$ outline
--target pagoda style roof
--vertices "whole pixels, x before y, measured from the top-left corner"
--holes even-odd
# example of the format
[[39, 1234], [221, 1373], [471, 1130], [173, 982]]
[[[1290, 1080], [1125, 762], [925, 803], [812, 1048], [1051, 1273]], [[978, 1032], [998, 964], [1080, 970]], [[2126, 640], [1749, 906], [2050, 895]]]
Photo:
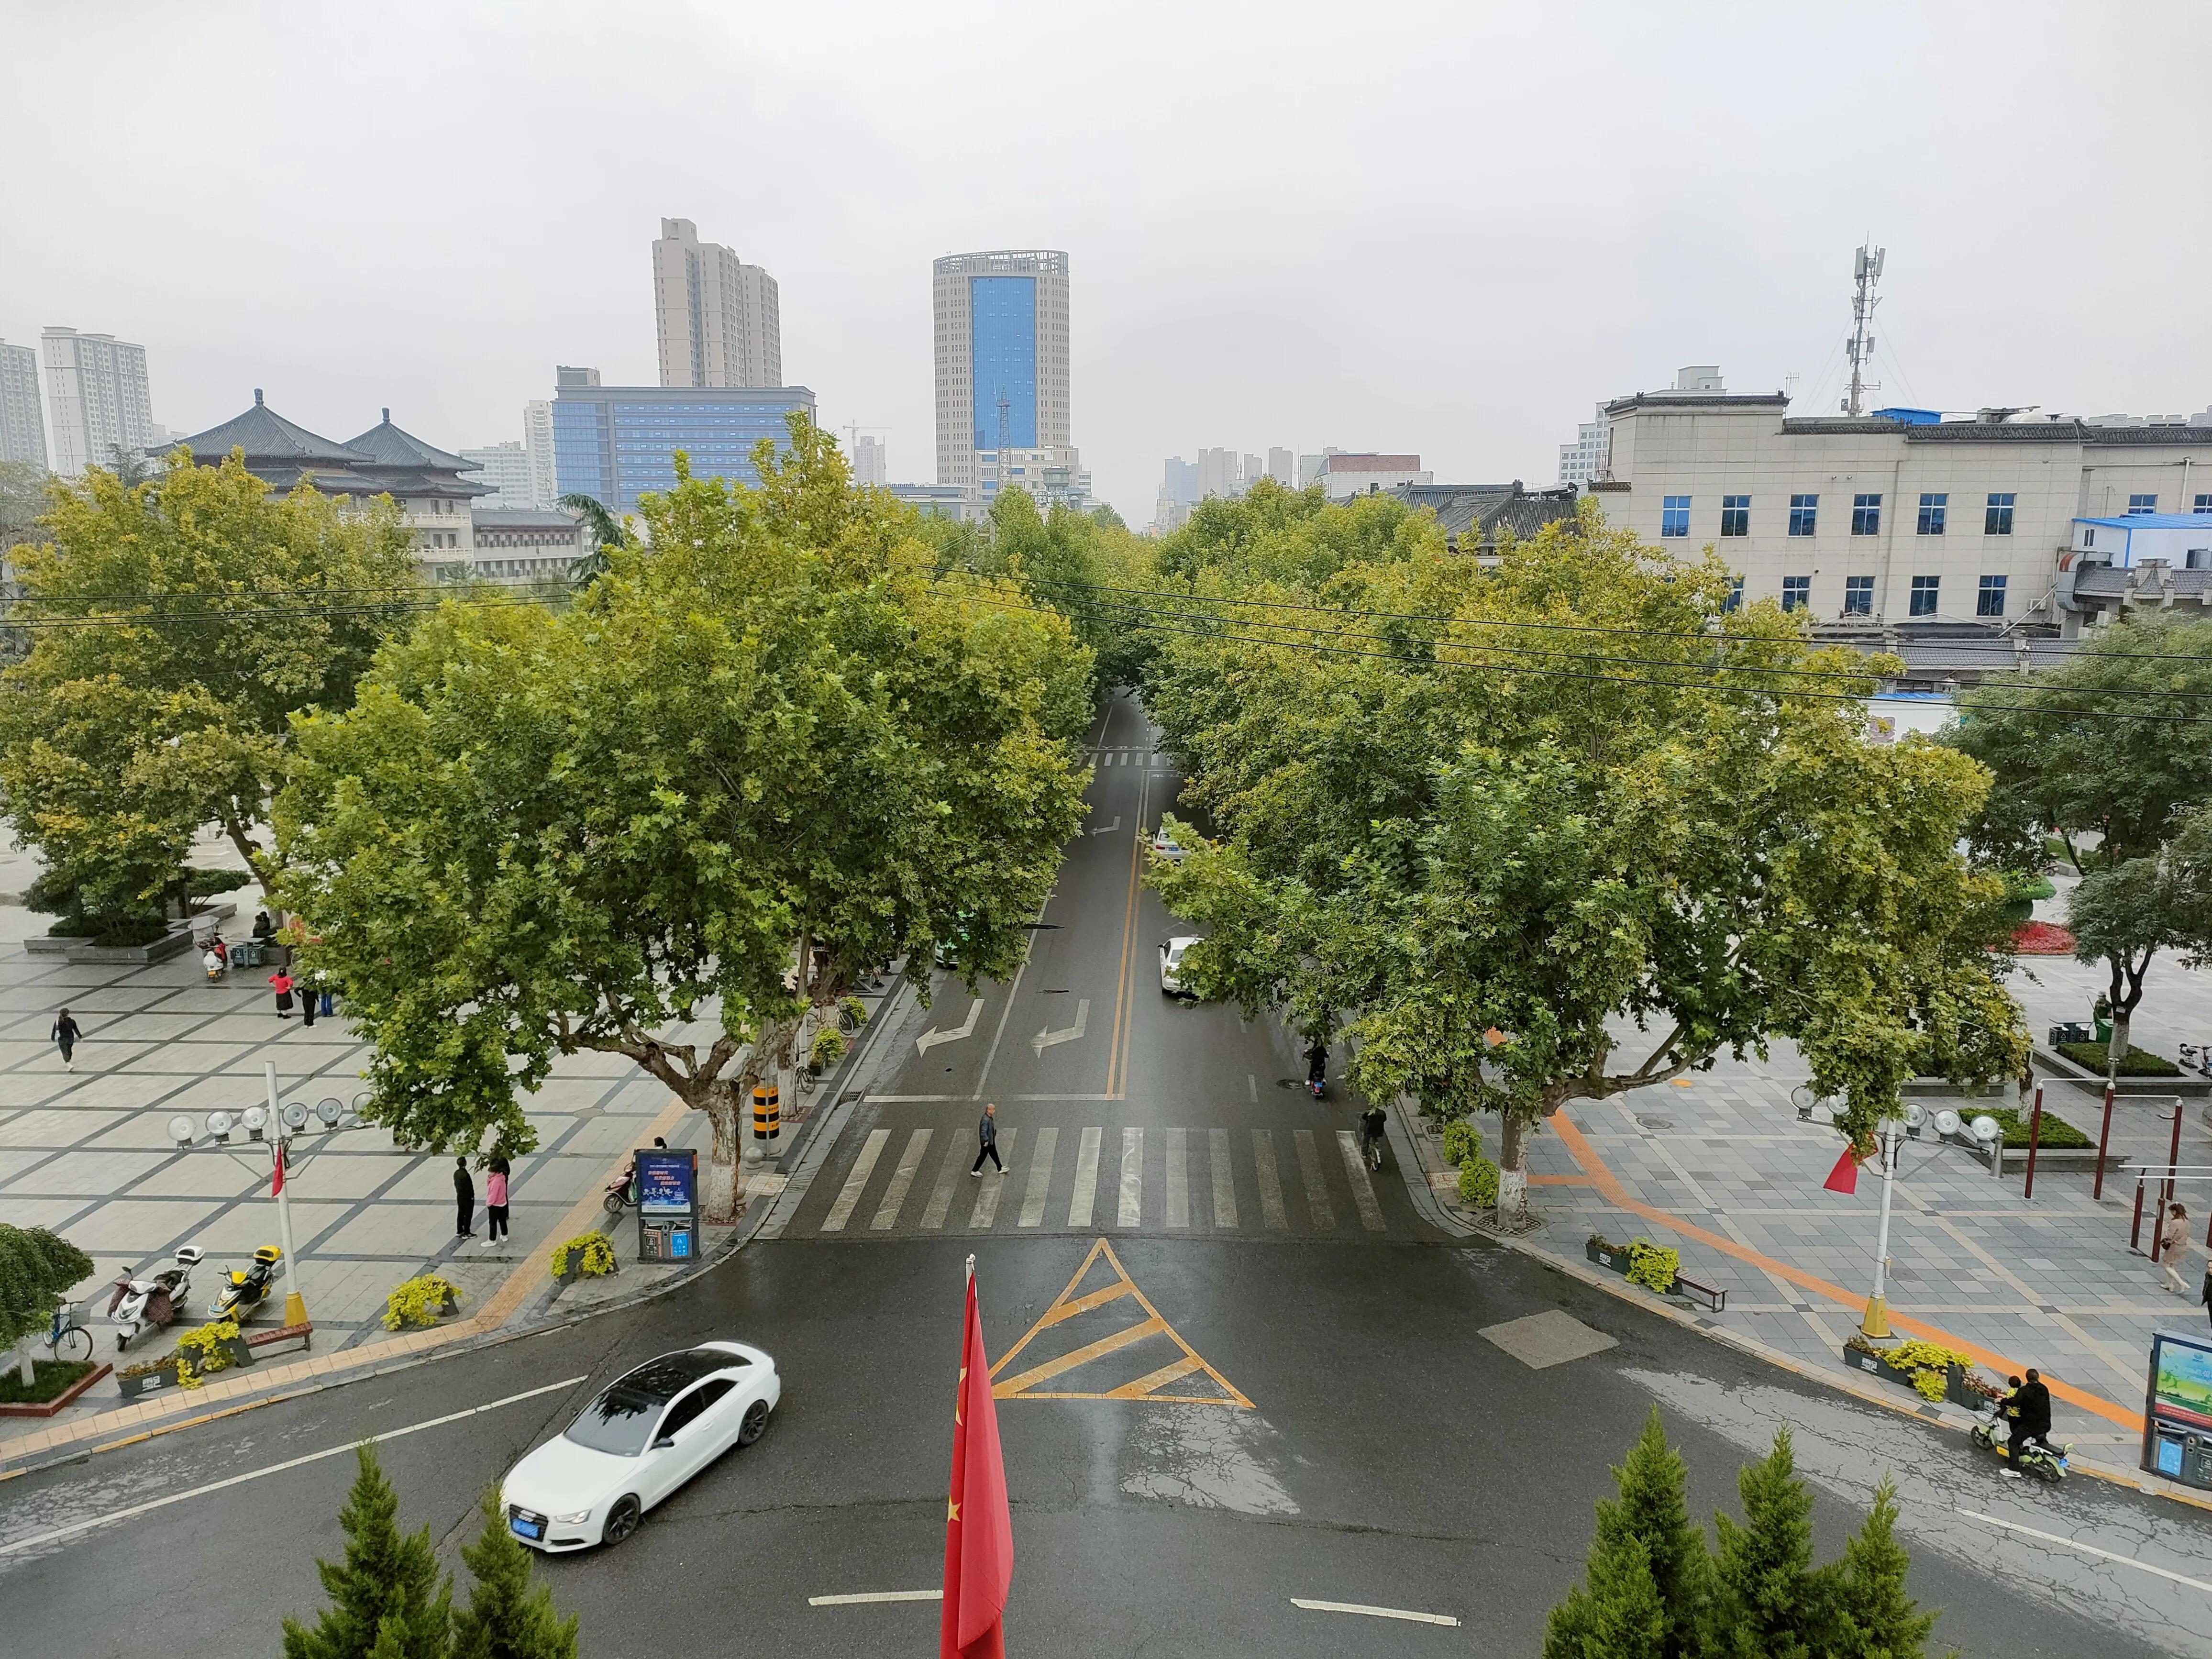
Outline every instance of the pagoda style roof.
[[325, 438], [279, 416], [266, 406], [261, 389], [256, 387], [253, 405], [237, 417], [180, 441], [202, 464], [216, 465], [234, 449], [242, 450], [247, 470], [279, 490], [289, 490], [306, 479], [325, 494], [368, 497], [386, 494], [400, 498], [434, 496], [465, 499], [495, 493], [489, 487], [462, 479], [459, 475], [477, 464], [425, 443], [392, 424], [388, 408], [379, 425], [347, 443]]
[[477, 470], [478, 463], [429, 445], [393, 424], [386, 407], [378, 425], [349, 441], [346, 447], [367, 455], [374, 466], [391, 481], [386, 486], [395, 496], [447, 496], [465, 498], [496, 494], [495, 488], [461, 478], [461, 472]]
[[324, 438], [283, 417], [266, 406], [262, 390], [256, 387], [252, 406], [231, 420], [178, 441], [191, 448], [196, 458], [213, 464], [236, 448], [243, 451], [250, 469], [258, 471], [255, 462], [273, 462], [295, 468], [348, 469], [374, 463], [374, 457], [360, 449]]

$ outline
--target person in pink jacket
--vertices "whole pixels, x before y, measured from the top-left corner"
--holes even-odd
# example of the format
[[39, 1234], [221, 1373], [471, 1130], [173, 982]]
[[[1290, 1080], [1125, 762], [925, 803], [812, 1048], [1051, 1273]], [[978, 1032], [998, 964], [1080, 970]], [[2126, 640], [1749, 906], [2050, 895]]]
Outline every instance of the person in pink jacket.
[[483, 1243], [483, 1249], [490, 1249], [508, 1233], [508, 1204], [509, 1163], [504, 1157], [495, 1157], [491, 1161], [486, 1183], [487, 1236]]

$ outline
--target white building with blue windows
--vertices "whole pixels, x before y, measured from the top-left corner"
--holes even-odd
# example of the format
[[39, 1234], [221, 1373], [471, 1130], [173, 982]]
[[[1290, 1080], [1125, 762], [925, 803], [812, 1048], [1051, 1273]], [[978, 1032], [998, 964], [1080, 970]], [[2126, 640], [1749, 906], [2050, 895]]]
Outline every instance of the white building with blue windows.
[[1985, 628], [2063, 625], [2061, 575], [2077, 551], [2077, 528], [2112, 520], [2196, 520], [2212, 532], [2212, 415], [2179, 423], [2125, 425], [1990, 409], [1957, 417], [1920, 410], [1886, 410], [1864, 417], [1792, 417], [1787, 396], [1677, 389], [1625, 398], [1607, 404], [1607, 476], [1589, 486], [1612, 520], [1692, 557], [1711, 546], [1737, 575], [1744, 599], [1771, 599], [1832, 625], [1978, 624]]
[[932, 271], [938, 483], [976, 492], [998, 485], [998, 452], [1066, 452], [1048, 464], [1078, 469], [1072, 445], [1069, 401], [1068, 257], [1063, 251], [1003, 250], [939, 258]]
[[595, 368], [562, 366], [556, 370], [556, 392], [550, 409], [558, 496], [578, 493], [598, 500], [617, 515], [635, 514], [641, 493], [665, 493], [676, 485], [675, 454], [681, 450], [696, 477], [721, 477], [751, 486], [759, 483], [752, 451], [765, 438], [782, 454], [790, 449], [787, 418], [794, 410], [815, 418], [815, 395], [805, 386], [605, 386]]

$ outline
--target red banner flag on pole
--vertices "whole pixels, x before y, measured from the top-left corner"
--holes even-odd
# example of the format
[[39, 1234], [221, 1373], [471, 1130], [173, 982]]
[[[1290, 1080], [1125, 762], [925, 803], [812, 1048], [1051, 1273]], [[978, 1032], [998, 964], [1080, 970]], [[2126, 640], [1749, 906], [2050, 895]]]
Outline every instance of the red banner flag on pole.
[[279, 1137], [275, 1143], [273, 1152], [273, 1170], [271, 1196], [276, 1197], [282, 1194], [285, 1180], [285, 1155], [283, 1140]]
[[1856, 1194], [1859, 1168], [1856, 1147], [1847, 1147], [1823, 1184], [1824, 1189], [1848, 1194]]
[[1013, 1556], [1010, 1510], [988, 1364], [981, 1333], [971, 1256], [966, 1288], [963, 1340], [955, 1418], [941, 1608], [940, 1659], [1004, 1659], [1001, 1616], [1009, 1588]]

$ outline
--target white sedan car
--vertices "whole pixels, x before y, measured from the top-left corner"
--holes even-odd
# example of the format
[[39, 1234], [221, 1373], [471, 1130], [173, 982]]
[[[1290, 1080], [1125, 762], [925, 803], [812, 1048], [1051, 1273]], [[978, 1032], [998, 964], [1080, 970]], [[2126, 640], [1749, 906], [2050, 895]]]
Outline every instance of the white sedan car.
[[1163, 992], [1170, 995], [1182, 996], [1188, 994], [1181, 980], [1181, 969], [1183, 958], [1189, 947], [1198, 942], [1198, 936], [1182, 936], [1169, 939], [1160, 946], [1160, 980]]
[[1178, 864], [1188, 856], [1188, 849], [1176, 843], [1163, 828], [1152, 836], [1149, 842], [1150, 850], [1156, 856], [1170, 864]]
[[636, 1529], [641, 1513], [668, 1497], [732, 1445], [749, 1445], [758, 1438], [780, 1398], [781, 1381], [773, 1358], [759, 1348], [735, 1342], [714, 1341], [650, 1359], [605, 1388], [564, 1433], [526, 1455], [502, 1482], [501, 1502], [512, 1533], [526, 1545], [550, 1553], [621, 1542]]

